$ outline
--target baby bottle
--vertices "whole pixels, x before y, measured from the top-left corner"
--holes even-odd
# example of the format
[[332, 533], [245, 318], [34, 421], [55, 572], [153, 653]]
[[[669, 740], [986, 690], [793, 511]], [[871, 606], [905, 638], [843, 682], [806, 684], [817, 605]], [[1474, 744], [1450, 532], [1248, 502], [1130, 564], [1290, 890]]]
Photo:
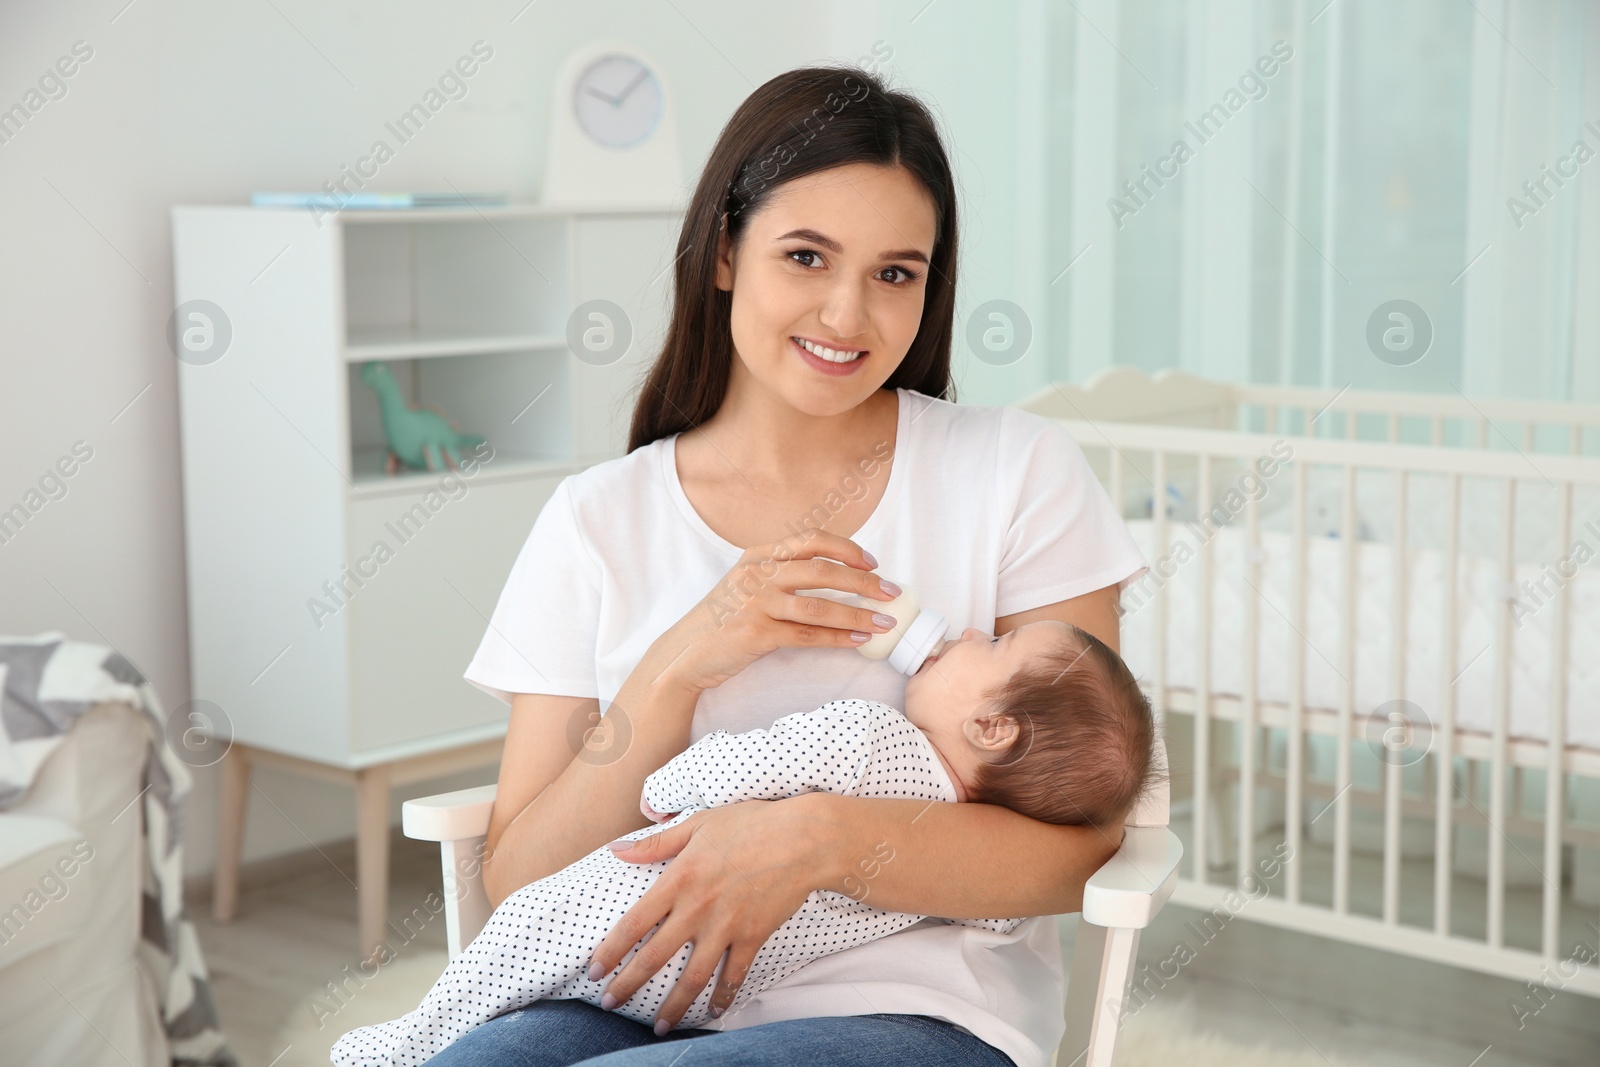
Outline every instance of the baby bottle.
[[875, 633], [856, 649], [863, 655], [874, 660], [888, 660], [889, 665], [908, 677], [914, 674], [941, 645], [949, 629], [946, 619], [939, 613], [930, 609], [921, 609], [914, 592], [904, 582], [895, 582], [902, 590], [901, 596], [889, 601], [881, 601], [852, 594], [844, 595], [832, 590], [797, 590], [798, 594], [824, 597], [889, 615], [897, 620], [896, 628], [882, 633]]

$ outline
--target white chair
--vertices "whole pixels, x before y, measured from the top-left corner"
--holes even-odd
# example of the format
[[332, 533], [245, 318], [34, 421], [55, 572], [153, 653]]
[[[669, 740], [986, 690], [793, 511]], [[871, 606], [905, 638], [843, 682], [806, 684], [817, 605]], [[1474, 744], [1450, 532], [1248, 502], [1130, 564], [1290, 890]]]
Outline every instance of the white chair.
[[[1056, 1067], [1111, 1067], [1115, 1062], [1116, 1042], [1141, 933], [1173, 893], [1183, 846], [1168, 828], [1170, 791], [1164, 777], [1129, 818], [1120, 850], [1087, 881], [1066, 988], [1064, 1039], [1056, 1054]], [[449, 957], [453, 959], [474, 939], [492, 912], [482, 884], [480, 864], [496, 788], [494, 784], [406, 801], [402, 807], [403, 831], [408, 838], [441, 843]], [[1164, 744], [1158, 762], [1165, 768]]]

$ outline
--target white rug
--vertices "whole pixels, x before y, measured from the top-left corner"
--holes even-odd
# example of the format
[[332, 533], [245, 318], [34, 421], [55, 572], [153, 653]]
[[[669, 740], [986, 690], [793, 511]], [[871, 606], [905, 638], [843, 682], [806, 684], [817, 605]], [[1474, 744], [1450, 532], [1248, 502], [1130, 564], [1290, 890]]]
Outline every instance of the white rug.
[[[274, 1049], [289, 1048], [272, 1067], [327, 1067], [330, 1047], [348, 1030], [396, 1018], [415, 1008], [445, 968], [447, 958], [444, 952], [419, 951], [399, 956], [368, 978], [352, 970], [341, 988], [309, 991], [282, 1025]], [[1326, 1059], [1309, 1047], [1287, 1048], [1262, 1044], [1245, 1046], [1211, 1033], [1197, 1018], [1192, 1004], [1179, 1000], [1169, 1004], [1156, 999], [1128, 1019], [1123, 1030], [1118, 1067], [1248, 1067], [1354, 1067], [1336, 1057]]]
[[1186, 1067], [1355, 1067], [1350, 1061], [1334, 1056], [1326, 1057], [1302, 1042], [1297, 1049], [1262, 1043], [1243, 1045], [1218, 1035], [1198, 1020], [1192, 1003], [1180, 1000], [1170, 1004], [1154, 1000], [1125, 1021], [1118, 1051], [1118, 1067], [1170, 1067], [1176, 1063]]
[[415, 950], [401, 954], [368, 978], [352, 966], [339, 989], [308, 990], [289, 1017], [282, 1022], [274, 1051], [290, 1047], [271, 1067], [329, 1067], [329, 1051], [342, 1035], [353, 1029], [397, 1018], [415, 1009], [444, 970], [448, 959], [444, 951]]

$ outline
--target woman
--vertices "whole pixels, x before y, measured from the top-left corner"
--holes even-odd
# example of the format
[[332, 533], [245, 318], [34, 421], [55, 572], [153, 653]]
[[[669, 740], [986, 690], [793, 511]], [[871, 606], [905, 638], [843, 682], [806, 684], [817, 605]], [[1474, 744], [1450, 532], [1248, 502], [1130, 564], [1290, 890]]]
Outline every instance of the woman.
[[[901, 705], [906, 678], [853, 648], [894, 620], [802, 590], [889, 600], [899, 592], [873, 571], [906, 579], [963, 634], [940, 654], [987, 655], [990, 638], [1042, 617], [1077, 624], [1116, 648], [1118, 587], [1139, 577], [1145, 564], [1074, 442], [1057, 424], [1010, 407], [967, 407], [948, 402], [956, 256], [955, 191], [946, 156], [927, 110], [860, 69], [792, 70], [759, 87], [728, 121], [699, 180], [678, 244], [673, 315], [663, 350], [640, 391], [628, 454], [563, 479], [543, 509], [515, 565], [467, 678], [513, 706], [482, 872], [491, 903], [647, 822], [638, 807], [643, 778], [708, 731], [764, 728], [782, 715], [846, 696]], [[1120, 843], [1088, 829], [1043, 824], [1001, 807], [814, 795], [711, 809], [618, 855], [667, 865], [666, 874], [602, 942], [594, 973], [609, 974], [650, 934], [606, 986], [618, 1004], [692, 943], [686, 971], [656, 1019], [665, 1032], [709, 981], [717, 981], [716, 1007], [725, 1010], [756, 951], [813, 889], [842, 892], [884, 908], [951, 918], [1036, 915], [1009, 935], [931, 921], [816, 961], [710, 1028], [663, 1033], [580, 1001], [542, 1001], [483, 1024], [430, 1063], [593, 1065], [698, 1064], [1047, 1064], [1062, 1031], [1062, 969], [1054, 915], [1079, 910], [1084, 881]]]

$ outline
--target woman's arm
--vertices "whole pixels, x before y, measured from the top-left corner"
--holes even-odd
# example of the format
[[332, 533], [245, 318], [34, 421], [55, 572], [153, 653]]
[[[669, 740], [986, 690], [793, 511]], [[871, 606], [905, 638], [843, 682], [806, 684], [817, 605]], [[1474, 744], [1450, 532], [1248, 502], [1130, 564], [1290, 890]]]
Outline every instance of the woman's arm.
[[1114, 651], [1120, 652], [1119, 606], [1120, 588], [1114, 584], [1076, 597], [996, 619], [994, 633], [998, 637], [1028, 623], [1046, 619], [1061, 621], [1077, 626], [1095, 636]]
[[[1119, 848], [1121, 835], [1089, 827], [1046, 824], [997, 805], [851, 797], [816, 792], [784, 803], [805, 803], [812, 831], [808, 845], [817, 867], [817, 888], [845, 894], [883, 910], [957, 918], [1064, 914], [1081, 910], [1084, 883]], [[885, 846], [892, 850], [892, 860], [881, 861]]]
[[597, 700], [532, 694], [514, 694], [495, 803], [491, 813], [482, 868], [485, 892], [494, 907], [517, 889], [563, 868], [608, 841], [651, 824], [638, 809], [644, 778], [686, 746], [699, 690], [681, 682], [654, 645], [623, 686], [603, 718]]
[[[882, 909], [952, 918], [1057, 914], [1080, 910], [1084, 883], [1119, 847], [1118, 834], [1046, 824], [993, 805], [854, 797], [810, 793], [778, 801], [747, 801], [698, 813], [683, 823], [634, 842], [615, 855], [631, 862], [671, 861], [656, 883], [628, 910], [594, 952], [591, 979], [600, 980], [661, 921], [664, 932], [651, 936], [607, 984], [601, 1007], [610, 1008], [629, 999], [689, 941], [679, 930], [714, 929], [714, 956], [702, 967], [688, 966], [655, 1016], [669, 1028], [676, 1025], [701, 989], [720, 974], [710, 1004], [714, 1017], [729, 1008], [758, 950], [814, 889], [830, 889]], [[714, 963], [727, 945], [727, 959], [719, 972]]]

